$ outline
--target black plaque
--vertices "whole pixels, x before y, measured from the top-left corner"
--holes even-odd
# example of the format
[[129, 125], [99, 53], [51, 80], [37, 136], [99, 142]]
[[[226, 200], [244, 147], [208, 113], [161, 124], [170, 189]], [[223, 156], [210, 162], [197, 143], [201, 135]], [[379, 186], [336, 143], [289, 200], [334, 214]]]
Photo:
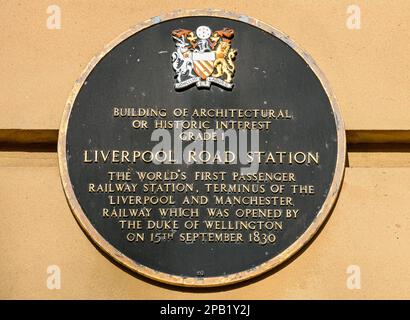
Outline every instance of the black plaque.
[[[108, 254], [125, 266], [148, 277], [172, 284], [190, 286], [216, 286], [245, 280], [273, 268], [288, 258], [309, 241], [327, 217], [336, 199], [343, 176], [345, 156], [345, 142], [344, 129], [337, 106], [322, 75], [310, 57], [280, 32], [252, 18], [214, 11], [193, 11], [152, 19], [150, 23], [135, 27], [119, 37], [92, 61], [76, 84], [65, 110], [59, 135], [59, 162], [64, 189], [73, 213], [86, 233]], [[217, 154], [217, 142], [224, 141], [225, 151]], [[159, 145], [165, 145], [167, 133], [170, 139], [170, 148], [158, 149]]]

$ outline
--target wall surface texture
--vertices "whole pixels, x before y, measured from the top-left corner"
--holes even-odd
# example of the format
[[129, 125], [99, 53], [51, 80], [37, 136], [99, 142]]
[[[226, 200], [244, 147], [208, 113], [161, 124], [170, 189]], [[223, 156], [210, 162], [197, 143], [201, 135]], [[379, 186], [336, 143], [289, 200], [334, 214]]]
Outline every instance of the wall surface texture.
[[[344, 181], [338, 201], [329, 219], [314, 241], [286, 264], [261, 277], [235, 286], [203, 290], [185, 289], [159, 284], [123, 270], [100, 252], [88, 239], [72, 216], [60, 182], [56, 149], [58, 130], [63, 109], [74, 83], [90, 60], [109, 42], [130, 27], [158, 15], [178, 9], [203, 8], [204, 1], [134, 1], [94, 0], [22, 1], [0, 0], [0, 111], [0, 299], [29, 298], [52, 299], [92, 298], [117, 299], [277, 299], [323, 298], [327, 299], [410, 298], [410, 65], [410, 2], [405, 0], [385, 1], [352, 1], [361, 9], [361, 28], [353, 30], [347, 27], [349, 1], [293, 0], [261, 1], [206, 1], [206, 7], [227, 10], [257, 18], [284, 32], [313, 57], [328, 79], [341, 109], [348, 136], [348, 160]], [[61, 29], [51, 30], [47, 28], [47, 7], [55, 3], [62, 9]], [[61, 290], [49, 290], [46, 286], [48, 265], [58, 265], [61, 270]], [[350, 265], [359, 266], [361, 273], [361, 289], [349, 289], [347, 269]]]

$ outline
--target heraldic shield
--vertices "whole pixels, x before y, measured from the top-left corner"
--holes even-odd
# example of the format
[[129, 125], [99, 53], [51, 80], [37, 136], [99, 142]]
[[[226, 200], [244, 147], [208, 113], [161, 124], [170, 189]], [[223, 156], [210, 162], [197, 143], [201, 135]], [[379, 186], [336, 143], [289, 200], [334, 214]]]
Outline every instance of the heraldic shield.
[[214, 69], [215, 53], [213, 52], [204, 52], [202, 53], [198, 52], [194, 52], [192, 56], [194, 70], [195, 72], [201, 79], [206, 80], [206, 78], [212, 75]]

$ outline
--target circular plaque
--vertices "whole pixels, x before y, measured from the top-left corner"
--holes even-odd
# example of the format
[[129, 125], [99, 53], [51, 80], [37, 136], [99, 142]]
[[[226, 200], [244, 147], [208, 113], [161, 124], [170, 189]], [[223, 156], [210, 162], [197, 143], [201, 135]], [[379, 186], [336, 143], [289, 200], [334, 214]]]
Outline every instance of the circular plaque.
[[346, 151], [345, 133], [339, 110], [323, 75], [311, 58], [286, 36], [272, 27], [252, 18], [214, 10], [191, 10], [154, 18], [125, 32], [94, 58], [76, 83], [65, 109], [60, 129], [58, 151], [61, 177], [66, 196], [76, 219], [90, 238], [111, 257], [123, 265], [147, 277], [167, 283], [184, 286], [216, 286], [235, 283], [258, 275], [273, 268], [288, 259], [313, 237], [328, 216], [336, 200], [343, 177]]

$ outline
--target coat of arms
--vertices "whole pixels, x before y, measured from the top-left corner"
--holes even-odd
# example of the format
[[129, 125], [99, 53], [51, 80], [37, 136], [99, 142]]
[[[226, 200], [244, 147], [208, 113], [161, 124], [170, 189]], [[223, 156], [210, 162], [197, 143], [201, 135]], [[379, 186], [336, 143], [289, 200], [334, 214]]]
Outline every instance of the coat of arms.
[[172, 53], [172, 66], [176, 73], [176, 78], [175, 89], [183, 89], [195, 84], [200, 88], [210, 88], [211, 83], [216, 84], [225, 89], [232, 89], [235, 69], [234, 61], [238, 50], [231, 48], [232, 39], [234, 36], [234, 29], [226, 28], [214, 32], [207, 26], [199, 26], [195, 31], [184, 29], [173, 30], [172, 34], [176, 47], [176, 51]]

